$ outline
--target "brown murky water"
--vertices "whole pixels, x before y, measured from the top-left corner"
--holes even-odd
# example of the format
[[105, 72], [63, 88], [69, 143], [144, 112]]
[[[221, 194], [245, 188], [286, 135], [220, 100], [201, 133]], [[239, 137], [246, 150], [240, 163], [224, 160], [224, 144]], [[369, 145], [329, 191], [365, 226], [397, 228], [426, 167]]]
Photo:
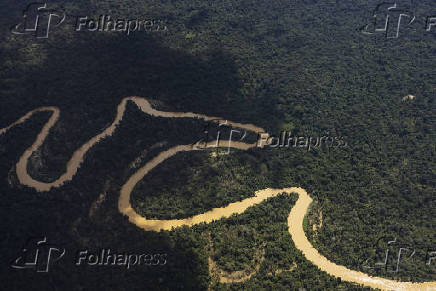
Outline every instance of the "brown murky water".
[[[144, 230], [153, 231], [170, 230], [184, 225], [191, 226], [201, 223], [209, 223], [215, 220], [229, 217], [234, 214], [242, 214], [247, 208], [257, 205], [268, 198], [277, 196], [282, 193], [286, 195], [298, 194], [298, 200], [290, 212], [288, 219], [288, 229], [296, 247], [301, 251], [306, 258], [322, 270], [335, 277], [339, 277], [343, 280], [383, 290], [436, 290], [436, 282], [425, 282], [421, 283], [403, 282], [377, 277], [372, 277], [364, 273], [351, 270], [343, 266], [333, 263], [319, 253], [308, 240], [303, 229], [303, 221], [312, 200], [305, 190], [297, 187], [278, 189], [266, 189], [255, 191], [254, 196], [238, 202], [231, 203], [224, 207], [215, 208], [200, 214], [184, 219], [162, 220], [149, 220], [135, 212], [130, 203], [130, 195], [137, 183], [157, 165], [179, 152], [196, 150], [195, 146], [189, 145], [179, 145], [162, 152], [134, 173], [121, 188], [118, 206], [120, 213], [127, 215], [130, 221]], [[87, 151], [102, 139], [111, 136], [122, 119], [128, 101], [134, 102], [142, 111], [153, 116], [172, 118], [196, 118], [205, 120], [224, 119], [217, 117], [211, 117], [194, 113], [166, 112], [155, 110], [145, 98], [135, 97], [127, 97], [118, 105], [117, 114], [112, 124], [102, 132], [91, 139], [74, 152], [66, 167], [66, 172], [53, 182], [46, 183], [35, 180], [27, 173], [27, 164], [30, 157], [41, 145], [60, 116], [60, 110], [55, 107], [41, 107], [28, 113], [7, 127], [0, 130], [0, 135], [5, 133], [14, 126], [24, 122], [35, 113], [45, 111], [51, 111], [52, 115], [49, 120], [44, 126], [34, 142], [21, 156], [16, 166], [17, 176], [21, 184], [28, 186], [42, 192], [48, 191], [53, 187], [60, 187], [66, 182], [71, 180], [79, 168]], [[228, 121], [228, 124], [258, 133], [265, 132], [262, 128], [249, 124], [244, 124]], [[231, 141], [230, 147], [242, 150], [247, 150], [257, 145]], [[229, 147], [228, 141], [220, 141], [219, 147]], [[206, 145], [210, 147], [216, 146], [215, 142], [211, 142]]]

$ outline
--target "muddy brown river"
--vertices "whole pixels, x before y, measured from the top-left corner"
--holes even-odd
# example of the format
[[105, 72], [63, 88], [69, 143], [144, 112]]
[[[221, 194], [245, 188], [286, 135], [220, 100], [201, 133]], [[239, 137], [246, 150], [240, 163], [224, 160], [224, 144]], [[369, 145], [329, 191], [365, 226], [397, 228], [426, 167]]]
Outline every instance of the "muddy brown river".
[[[297, 249], [301, 251], [306, 258], [323, 271], [342, 280], [384, 290], [436, 290], [436, 282], [425, 282], [419, 283], [403, 282], [370, 276], [364, 273], [348, 269], [329, 260], [317, 251], [308, 240], [303, 229], [303, 221], [313, 200], [304, 189], [297, 187], [278, 189], [264, 189], [256, 191], [253, 196], [238, 202], [231, 203], [226, 206], [212, 209], [203, 213], [182, 219], [161, 220], [149, 219], [138, 214], [132, 207], [130, 203], [130, 197], [135, 185], [156, 166], [175, 154], [198, 149], [192, 145], [178, 145], [160, 153], [135, 172], [121, 188], [118, 205], [119, 210], [121, 214], [128, 216], [130, 222], [142, 229], [148, 231], [156, 231], [169, 230], [182, 226], [193, 226], [200, 223], [209, 223], [220, 219], [227, 218], [234, 214], [241, 214], [249, 208], [258, 204], [267, 199], [281, 194], [288, 195], [298, 195], [298, 200], [290, 211], [288, 218], [288, 230]], [[123, 118], [127, 102], [134, 102], [144, 113], [154, 116], [170, 118], [193, 118], [202, 119], [207, 121], [224, 119], [217, 117], [211, 117], [189, 112], [166, 112], [155, 110], [145, 98], [137, 97], [127, 97], [118, 105], [116, 116], [112, 124], [103, 131], [92, 138], [75, 151], [67, 164], [66, 172], [53, 182], [47, 183], [33, 179], [26, 170], [29, 158], [42, 144], [60, 116], [60, 110], [55, 107], [41, 107], [29, 112], [7, 127], [0, 129], [0, 135], [5, 133], [16, 125], [23, 123], [34, 114], [43, 111], [51, 111], [52, 115], [44, 126], [34, 142], [22, 155], [16, 165], [16, 172], [19, 182], [40, 192], [46, 192], [55, 187], [59, 187], [72, 179], [79, 169], [87, 151], [101, 140], [112, 135]], [[229, 125], [258, 133], [265, 132], [262, 128], [249, 124], [244, 124], [228, 121]], [[256, 143], [252, 144], [231, 141], [230, 147], [242, 150], [247, 150], [256, 146]], [[229, 141], [220, 141], [217, 146], [215, 141], [207, 144], [206, 147], [229, 147]]]

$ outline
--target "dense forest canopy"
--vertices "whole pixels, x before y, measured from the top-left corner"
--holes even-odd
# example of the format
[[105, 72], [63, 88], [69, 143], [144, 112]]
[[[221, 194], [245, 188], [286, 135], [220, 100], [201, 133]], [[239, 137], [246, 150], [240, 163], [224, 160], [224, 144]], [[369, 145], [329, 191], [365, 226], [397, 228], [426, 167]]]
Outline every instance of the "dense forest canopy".
[[[416, 16], [413, 23], [401, 22], [399, 38], [388, 38], [382, 33], [363, 34], [362, 27], [373, 23], [378, 1], [295, 0], [155, 1], [50, 1], [48, 5], [67, 14], [66, 22], [52, 30], [48, 39], [11, 34], [10, 28], [22, 20], [22, 13], [28, 2], [5, 0], [0, 3], [0, 95], [1, 101], [0, 128], [5, 127], [29, 111], [41, 106], [57, 106], [61, 111], [60, 118], [42, 146], [30, 159], [28, 170], [35, 179], [52, 182], [63, 173], [72, 152], [113, 122], [119, 102], [127, 96], [145, 97], [159, 110], [193, 112], [256, 125], [277, 136], [283, 131], [291, 131], [294, 136], [343, 136], [348, 143], [347, 147], [334, 149], [268, 148], [229, 152], [208, 150], [178, 154], [157, 167], [133, 190], [132, 206], [146, 217], [165, 219], [186, 217], [251, 196], [256, 190], [268, 187], [303, 187], [315, 199], [305, 222], [306, 235], [318, 251], [335, 263], [373, 275], [405, 281], [436, 281], [436, 261], [426, 265], [429, 251], [436, 251], [435, 189], [436, 177], [436, 74], [436, 27], [427, 32], [427, 18], [436, 15], [435, 1], [396, 1], [398, 7]], [[359, 290], [363, 288], [328, 275], [307, 260], [296, 248], [287, 230], [287, 217], [297, 197], [281, 196], [270, 199], [240, 215], [209, 224], [157, 233], [140, 230], [117, 211], [120, 187], [137, 169], [162, 151], [175, 145], [193, 143], [201, 137], [206, 124], [201, 120], [156, 118], [145, 114], [128, 103], [125, 116], [112, 137], [104, 139], [91, 149], [73, 180], [47, 193], [40, 193], [19, 183], [14, 170], [18, 160], [50, 117], [49, 113], [39, 113], [0, 138], [1, 223], [4, 236], [0, 243], [0, 274], [5, 290], [79, 290], [99, 288], [110, 290], [144, 289], [151, 290], [273, 290]], [[9, 265], [28, 237], [48, 236], [49, 240], [70, 250], [111, 248], [120, 252], [143, 251], [168, 254], [166, 266], [130, 269], [79, 267], [74, 265], [74, 252], [66, 253], [68, 264], [60, 264], [47, 274], [12, 270]], [[110, 14], [112, 18], [160, 20], [169, 29], [164, 32], [135, 32], [128, 35], [122, 32], [74, 31], [76, 16], [97, 17]], [[366, 267], [377, 262], [388, 247], [395, 253], [404, 245], [416, 251], [412, 258], [402, 261], [398, 272]], [[223, 271], [255, 270], [260, 260], [259, 269], [248, 281], [223, 285], [208, 268], [210, 259]], [[91, 215], [90, 210], [102, 194], [103, 200]], [[396, 244], [389, 247], [386, 242], [394, 239]], [[403, 100], [409, 93], [415, 98]]]

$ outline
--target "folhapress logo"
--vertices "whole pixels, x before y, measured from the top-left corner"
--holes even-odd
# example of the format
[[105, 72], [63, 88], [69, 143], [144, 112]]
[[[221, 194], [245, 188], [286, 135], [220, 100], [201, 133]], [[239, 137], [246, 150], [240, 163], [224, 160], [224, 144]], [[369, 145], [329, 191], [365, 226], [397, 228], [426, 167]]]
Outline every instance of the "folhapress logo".
[[[83, 266], [124, 267], [128, 269], [138, 266], [152, 267], [159, 266], [163, 266], [167, 264], [167, 253], [143, 253], [139, 254], [126, 252], [116, 252], [109, 248], [95, 251], [90, 251], [87, 249], [76, 251], [76, 255], [75, 266]], [[52, 244], [49, 244], [46, 237], [39, 238], [32, 238], [28, 239], [21, 252], [10, 264], [10, 268], [21, 270], [26, 269], [30, 269], [38, 273], [48, 273], [52, 266], [66, 255], [66, 248], [61, 248]], [[70, 253], [75, 251], [69, 250]], [[62, 261], [65, 263], [65, 259]]]
[[[420, 21], [415, 21], [417, 18], [414, 13], [414, 12], [407, 9], [399, 8], [397, 3], [387, 3], [385, 2], [378, 5], [377, 6], [373, 13], [373, 20], [371, 23], [367, 24], [361, 28], [361, 32], [368, 35], [379, 34], [379, 33], [384, 34], [387, 39], [394, 39], [399, 38], [401, 28], [405, 26], [404, 22], [408, 28]], [[436, 16], [427, 16], [424, 21], [426, 26], [424, 28], [426, 32], [431, 32], [433, 26], [436, 26]]]
[[385, 33], [386, 38], [398, 38], [402, 21], [402, 19], [406, 18], [409, 20], [408, 25], [412, 24], [416, 18], [413, 12], [403, 9], [398, 8], [396, 3], [391, 4], [389, 3], [383, 3], [378, 5], [374, 11], [373, 16], [373, 21], [372, 25], [368, 24], [363, 27], [362, 31], [364, 34]]
[[373, 256], [362, 261], [360, 264], [365, 271], [372, 270], [384, 271], [387, 273], [396, 273], [400, 272], [400, 265], [406, 261], [409, 261], [409, 264], [417, 265], [419, 263], [429, 266], [433, 264], [432, 261], [436, 261], [436, 248], [429, 248], [425, 251], [421, 249], [418, 253], [412, 245], [406, 243], [397, 241], [396, 237], [392, 239], [385, 236], [378, 239], [374, 246]]
[[73, 27], [75, 32], [124, 32], [127, 36], [132, 33], [141, 31], [149, 33], [159, 32], [164, 34], [168, 29], [164, 21], [157, 19], [124, 19], [114, 18], [109, 15], [101, 15], [98, 17], [87, 16], [67, 15], [62, 9], [49, 9], [47, 3], [30, 3], [23, 12], [22, 21], [18, 24], [11, 27], [12, 34], [19, 35], [32, 35], [37, 38], [42, 38], [47, 39], [51, 31], [55, 28], [66, 22], [68, 16], [68, 22], [75, 21]]
[[56, 9], [50, 9], [47, 7], [47, 3], [30, 3], [23, 12], [22, 22], [13, 26], [11, 30], [12, 34], [33, 34], [37, 38], [48, 38], [51, 28], [56, 27], [60, 25], [65, 21], [66, 15], [64, 11], [54, 10]]
[[22, 250], [20, 255], [15, 259], [11, 265], [12, 268], [17, 269], [32, 269], [38, 272], [48, 273], [49, 269], [55, 262], [60, 260], [65, 254], [65, 249], [56, 247], [48, 244], [46, 237], [36, 239], [29, 239], [26, 243]]

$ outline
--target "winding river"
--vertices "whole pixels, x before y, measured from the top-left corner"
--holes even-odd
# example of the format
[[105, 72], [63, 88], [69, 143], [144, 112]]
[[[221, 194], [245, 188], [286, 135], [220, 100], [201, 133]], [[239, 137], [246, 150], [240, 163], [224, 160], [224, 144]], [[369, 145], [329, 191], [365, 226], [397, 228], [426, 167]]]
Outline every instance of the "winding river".
[[[298, 200], [288, 215], [288, 230], [297, 249], [301, 251], [306, 258], [323, 271], [335, 277], [339, 277], [343, 280], [383, 290], [436, 290], [436, 282], [425, 282], [419, 283], [395, 281], [379, 277], [373, 277], [361, 272], [355, 271], [331, 262], [314, 248], [306, 237], [303, 227], [303, 221], [313, 200], [303, 188], [295, 187], [276, 189], [269, 188], [256, 191], [253, 196], [238, 202], [231, 203], [226, 206], [212, 209], [206, 212], [183, 219], [160, 220], [148, 219], [138, 214], [132, 207], [130, 203], [130, 196], [137, 183], [155, 167], [177, 153], [199, 149], [194, 145], [178, 145], [160, 153], [135, 172], [121, 188], [118, 205], [119, 211], [124, 215], [128, 216], [130, 222], [147, 231], [155, 231], [170, 230], [175, 227], [186, 226], [190, 227], [200, 223], [209, 223], [215, 220], [229, 217], [234, 214], [241, 214], [248, 208], [256, 205], [270, 198], [281, 194], [288, 195], [298, 195]], [[26, 170], [29, 158], [42, 144], [60, 116], [60, 110], [56, 107], [41, 107], [31, 111], [7, 127], [0, 129], [0, 135], [5, 133], [16, 125], [23, 123], [35, 113], [46, 111], [53, 113], [38, 135], [35, 141], [22, 155], [16, 165], [16, 171], [19, 182], [40, 192], [46, 192], [55, 187], [59, 187], [72, 179], [79, 169], [87, 151], [102, 139], [112, 135], [124, 116], [127, 102], [133, 102], [145, 113], [156, 117], [177, 118], [195, 118], [210, 121], [224, 119], [217, 117], [211, 117], [195, 113], [167, 112], [155, 110], [145, 98], [137, 97], [125, 97], [117, 107], [117, 114], [112, 124], [103, 131], [92, 138], [75, 151], [67, 164], [66, 172], [53, 182], [46, 183], [33, 179]], [[229, 125], [258, 133], [265, 132], [262, 128], [249, 124], [244, 124], [228, 121]], [[256, 142], [252, 144], [231, 141], [230, 147], [242, 150], [247, 150], [256, 146]], [[219, 141], [218, 146], [215, 141], [206, 143], [206, 147], [229, 147], [229, 141]]]

